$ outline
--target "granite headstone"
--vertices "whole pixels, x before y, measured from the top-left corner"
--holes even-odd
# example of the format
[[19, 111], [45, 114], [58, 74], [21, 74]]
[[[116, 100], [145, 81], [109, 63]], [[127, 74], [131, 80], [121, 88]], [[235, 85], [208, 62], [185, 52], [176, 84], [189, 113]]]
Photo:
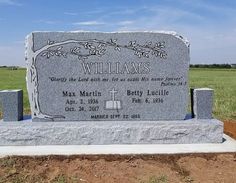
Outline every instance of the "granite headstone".
[[27, 76], [27, 84], [32, 114], [33, 121], [92, 121], [96, 120], [107, 121], [134, 121], [169, 120], [181, 120], [185, 119], [188, 102], [188, 85], [189, 51], [189, 44], [183, 37], [171, 32], [130, 32], [110, 33], [88, 32], [34, 32], [27, 36], [26, 42]]
[[[33, 32], [27, 38], [26, 52], [27, 68], [27, 85], [32, 114], [32, 118], [25, 118], [19, 122], [14, 118], [9, 122], [0, 123], [0, 145], [78, 145], [135, 144], [216, 143], [221, 143], [223, 135], [223, 123], [212, 118], [213, 90], [202, 88], [191, 90], [191, 104], [194, 118], [187, 116], [188, 92], [189, 43], [182, 37], [175, 33], [165, 32], [135, 32], [113, 33], [77, 32]], [[16, 106], [13, 113], [6, 113], [5, 120], [10, 116], [17, 116], [22, 113], [22, 95], [15, 95], [19, 91], [1, 91], [0, 98], [6, 110], [13, 112], [12, 106]]]

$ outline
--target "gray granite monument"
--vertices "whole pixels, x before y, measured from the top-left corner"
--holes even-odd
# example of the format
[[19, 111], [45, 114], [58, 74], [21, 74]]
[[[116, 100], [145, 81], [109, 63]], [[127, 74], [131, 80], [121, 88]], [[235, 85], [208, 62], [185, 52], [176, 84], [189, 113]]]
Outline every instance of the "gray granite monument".
[[106, 120], [110, 121], [139, 120], [183, 120], [187, 114], [188, 96], [188, 78], [189, 56], [189, 43], [181, 37], [176, 35], [147, 32], [113, 33], [102, 33], [80, 32], [75, 33], [51, 32], [34, 32], [27, 37], [27, 61], [28, 65], [27, 76], [27, 83], [30, 100], [32, 115], [33, 120], [64, 121], [89, 121]]
[[90, 144], [143, 144], [166, 143], [222, 143], [223, 131], [223, 126], [221, 122], [212, 118], [212, 91], [204, 89], [194, 89], [193, 96], [194, 119], [187, 115], [187, 110], [189, 94], [188, 84], [189, 54], [189, 42], [178, 34], [171, 32], [130, 32], [110, 33], [88, 32], [33, 32], [26, 37], [27, 86], [32, 115], [32, 119], [8, 123], [0, 123], [0, 145], [56, 145], [63, 144], [67, 145]]

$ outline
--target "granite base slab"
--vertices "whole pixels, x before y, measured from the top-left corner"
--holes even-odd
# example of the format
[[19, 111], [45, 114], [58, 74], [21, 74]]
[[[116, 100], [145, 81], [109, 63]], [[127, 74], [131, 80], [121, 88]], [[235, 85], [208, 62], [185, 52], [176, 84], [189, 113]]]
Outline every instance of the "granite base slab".
[[32, 122], [31, 120], [27, 120], [16, 122], [0, 122], [0, 145], [3, 146], [30, 145], [28, 146], [37, 145], [97, 145], [120, 144], [182, 144], [205, 143], [223, 143], [223, 123], [215, 119], [202, 120], [192, 119], [187, 120], [173, 121], [93, 121], [71, 122]]

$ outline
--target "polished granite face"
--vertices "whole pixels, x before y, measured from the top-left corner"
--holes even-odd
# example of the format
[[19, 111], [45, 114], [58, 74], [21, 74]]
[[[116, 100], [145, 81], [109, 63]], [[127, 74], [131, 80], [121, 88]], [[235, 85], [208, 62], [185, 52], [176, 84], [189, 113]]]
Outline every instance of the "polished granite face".
[[0, 103], [2, 104], [3, 108], [3, 121], [19, 121], [23, 119], [23, 90], [1, 90], [0, 93]]
[[187, 112], [188, 96], [189, 43], [183, 37], [174, 33], [162, 32], [133, 32], [111, 33], [87, 32], [33, 32], [26, 38], [27, 81], [27, 85], [32, 114], [33, 121], [144, 121], [167, 120], [180, 120], [185, 118]]
[[193, 100], [194, 116], [198, 119], [212, 119], [212, 115], [213, 101], [214, 90], [209, 88], [197, 88], [199, 89], [194, 89], [194, 102]]

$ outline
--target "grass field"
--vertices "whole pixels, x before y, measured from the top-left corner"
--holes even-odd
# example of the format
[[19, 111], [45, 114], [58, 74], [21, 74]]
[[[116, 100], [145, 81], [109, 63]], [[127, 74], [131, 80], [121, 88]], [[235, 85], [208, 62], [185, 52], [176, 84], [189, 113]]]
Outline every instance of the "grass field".
[[9, 89], [23, 89], [24, 103], [24, 113], [28, 114], [30, 111], [29, 105], [28, 96], [26, 88], [26, 82], [25, 78], [26, 74], [26, 69], [11, 70], [4, 68], [0, 68], [0, 90]]
[[[236, 119], [236, 69], [190, 69], [190, 87], [209, 87], [215, 90], [214, 106], [214, 110], [213, 112], [215, 117], [222, 120], [231, 119]], [[25, 74], [26, 70], [24, 69], [14, 70], [10, 70], [2, 68], [0, 70], [0, 90], [9, 89], [23, 89], [24, 93], [24, 113], [30, 113], [28, 98], [26, 89]]]
[[221, 119], [221, 120], [230, 119], [236, 119], [236, 69], [191, 69], [190, 72], [190, 87], [208, 87], [214, 89], [214, 106], [213, 113], [215, 117]]

